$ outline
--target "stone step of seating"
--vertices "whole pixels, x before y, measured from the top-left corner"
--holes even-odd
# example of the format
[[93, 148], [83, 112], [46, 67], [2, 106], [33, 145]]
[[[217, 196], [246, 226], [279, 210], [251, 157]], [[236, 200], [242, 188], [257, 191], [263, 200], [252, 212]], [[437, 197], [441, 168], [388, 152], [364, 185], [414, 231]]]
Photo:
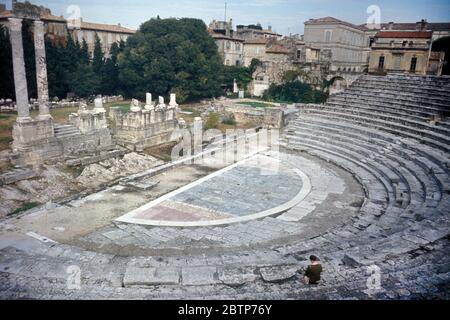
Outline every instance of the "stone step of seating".
[[[292, 141], [296, 139], [300, 140], [304, 137], [310, 139], [318, 136], [327, 138], [330, 143], [346, 143], [342, 146], [353, 150], [362, 154], [366, 154], [363, 149], [367, 149], [374, 153], [368, 156], [375, 160], [379, 161], [383, 163], [398, 175], [403, 178], [408, 188], [402, 188], [401, 184], [397, 184], [395, 187], [396, 192], [400, 195], [396, 198], [401, 198], [401, 203], [408, 202], [408, 197], [412, 203], [419, 203], [425, 201], [427, 194], [433, 199], [440, 199], [441, 192], [439, 186], [434, 180], [430, 180], [426, 175], [422, 174], [422, 169], [413, 162], [408, 160], [397, 158], [387, 154], [379, 154], [375, 156], [377, 148], [370, 149], [369, 144], [358, 143], [356, 139], [349, 139], [344, 137], [340, 137], [334, 133], [330, 133], [330, 135], [324, 134], [322, 131], [319, 136], [316, 130], [307, 131], [309, 130], [302, 128], [302, 132], [307, 136], [303, 136], [300, 135], [292, 138]], [[358, 149], [353, 148], [357, 145]], [[396, 169], [398, 168], [403, 169], [403, 170]]]
[[[403, 230], [405, 223], [403, 223], [406, 221], [402, 221], [404, 222], [402, 223], [395, 225], [394, 229], [395, 229], [396, 233], [401, 232], [403, 232]], [[400, 212], [391, 212], [393, 213], [390, 223], [394, 222], [393, 221], [392, 219], [394, 219], [395, 220], [400, 218], [399, 213]], [[408, 244], [403, 250], [408, 251], [412, 250], [416, 247], [411, 244]], [[440, 237], [445, 236], [445, 235], [440, 234]], [[423, 241], [422, 240], [420, 244], [423, 245]], [[371, 250], [370, 245], [369, 245], [368, 249]], [[400, 217], [404, 220], [404, 216]], [[410, 217], [411, 221], [412, 221], [413, 217]], [[390, 229], [391, 229], [389, 222], [388, 224]], [[448, 233], [448, 229], [444, 232]], [[312, 146], [313, 149], [317, 147], [313, 146]], [[387, 214], [388, 216], [388, 213], [386, 213], [386, 214], [381, 217], [383, 217]], [[399, 209], [397, 210], [402, 210], [403, 212], [403, 209]], [[406, 223], [406, 227], [407, 229], [407, 225]], [[395, 210], [395, 208], [392, 209]], [[428, 211], [430, 211], [429, 208]], [[386, 241], [386, 239], [383, 240]]]
[[422, 121], [426, 121], [430, 120], [434, 116], [440, 112], [434, 111], [429, 111], [425, 110], [421, 107], [407, 107], [403, 104], [395, 104], [391, 102], [387, 103], [382, 103], [379, 101], [365, 100], [358, 98], [354, 98], [349, 96], [341, 95], [334, 95], [327, 100], [327, 104], [333, 103], [342, 105], [343, 107], [350, 106], [354, 106], [365, 107], [376, 110], [380, 111], [381, 110], [395, 114], [412, 117]]
[[427, 116], [414, 114], [414, 112], [409, 113], [396, 109], [389, 107], [385, 107], [377, 104], [369, 103], [364, 103], [362, 104], [360, 100], [354, 100], [342, 98], [330, 98], [325, 104], [334, 107], [353, 110], [354, 109], [359, 109], [376, 114], [384, 114], [395, 117], [403, 118], [418, 122], [428, 123], [436, 113], [428, 113]]
[[325, 151], [334, 155], [352, 162], [367, 171], [371, 172], [383, 185], [386, 191], [388, 200], [387, 201], [392, 207], [396, 202], [393, 185], [387, 173], [374, 163], [362, 162], [359, 156], [353, 152], [344, 149], [339, 147], [333, 149], [329, 149], [321, 143], [319, 141], [320, 146], [316, 144], [306, 143], [300, 139], [294, 142], [290, 142], [290, 145], [295, 146], [305, 146], [309, 148], [313, 147], [314, 148], [320, 151]]
[[[298, 126], [303, 130], [308, 130], [315, 133], [317, 135], [323, 135], [337, 137], [340, 139], [347, 137], [346, 141], [356, 143], [362, 147], [366, 147], [376, 153], [378, 146], [386, 150], [393, 150], [397, 156], [395, 160], [403, 162], [404, 161], [408, 161], [407, 169], [412, 168], [411, 172], [422, 185], [423, 190], [427, 190], [434, 195], [435, 192], [441, 192], [448, 181], [450, 175], [445, 173], [442, 169], [428, 159], [429, 158], [420, 157], [415, 153], [411, 155], [403, 150], [405, 149], [397, 144], [392, 143], [376, 138], [367, 138], [363, 135], [359, 134], [355, 134], [346, 130], [331, 128], [330, 126], [314, 123], [307, 119]], [[426, 185], [422, 182], [429, 179], [430, 176], [434, 182]], [[432, 171], [430, 175], [430, 167]], [[433, 188], [429, 187], [433, 184]], [[400, 169], [404, 168], [402, 165]]]
[[428, 99], [432, 102], [436, 103], [440, 103], [444, 105], [448, 105], [448, 101], [449, 95], [445, 90], [436, 90], [431, 88], [424, 90], [417, 88], [406, 88], [396, 85], [389, 87], [374, 87], [369, 84], [365, 85], [361, 84], [355, 81], [347, 90], [353, 92], [357, 92], [361, 94], [371, 94], [386, 95], [390, 96], [396, 93], [398, 93], [397, 97], [406, 101], [411, 100], [415, 98], [420, 101], [425, 101]]
[[386, 77], [374, 77], [365, 75], [359, 78], [356, 82], [362, 82], [373, 83], [374, 87], [381, 86], [394, 87], [398, 85], [410, 86], [414, 88], [421, 87], [444, 88], [442, 89], [450, 88], [450, 84], [448, 80], [443, 78], [439, 79], [436, 79], [436, 81], [427, 81], [423, 79], [410, 79]]
[[377, 120], [373, 118], [339, 112], [320, 110], [316, 110], [312, 107], [302, 108], [301, 112], [317, 114], [324, 118], [327, 118], [333, 121], [338, 122], [344, 120], [348, 123], [366, 126], [384, 131], [390, 133], [397, 134], [402, 137], [412, 138], [425, 144], [442, 150], [446, 152], [450, 151], [449, 137], [423, 130], [413, 128], [400, 124], [382, 120]]
[[[386, 175], [392, 185], [392, 191], [395, 195], [397, 205], [404, 207], [408, 206], [411, 200], [417, 202], [421, 202], [422, 200], [421, 194], [423, 193], [423, 189], [415, 190], [414, 194], [410, 193], [411, 186], [409, 183], [408, 179], [390, 165], [386, 164], [386, 160], [379, 161], [379, 160], [372, 162], [371, 159], [360, 159], [363, 163], [367, 163], [375, 167], [385, 175]], [[335, 141], [334, 142], [334, 146], [328, 149], [335, 151], [340, 149], [348, 151], [348, 153], [352, 152], [353, 155], [360, 154], [367, 157], [367, 153], [365, 153], [364, 149], [354, 147]], [[320, 142], [322, 147], [327, 147], [327, 139], [322, 136], [318, 138], [312, 134], [303, 134], [296, 137], [299, 141], [305, 141], [311, 144]], [[293, 137], [291, 141], [297, 141]], [[411, 198], [417, 193], [417, 197]]]
[[419, 130], [424, 130], [430, 132], [435, 133], [440, 136], [445, 138], [450, 137], [450, 130], [443, 127], [439, 127], [434, 125], [419, 121], [414, 120], [397, 115], [392, 115], [385, 112], [380, 112], [361, 107], [344, 106], [339, 104], [333, 104], [325, 103], [327, 104], [311, 105], [307, 105], [302, 108], [302, 111], [309, 110], [324, 110], [332, 112], [353, 114], [355, 115], [359, 115], [376, 120], [381, 119], [388, 123], [394, 124], [398, 123], [405, 127], [412, 128], [416, 128]]
[[434, 124], [423, 121], [418, 121], [408, 116], [405, 117], [398, 114], [397, 115], [385, 112], [377, 111], [370, 109], [358, 106], [353, 106], [349, 105], [345, 107], [340, 104], [328, 103], [324, 105], [318, 105], [316, 108], [324, 110], [328, 110], [353, 114], [360, 115], [367, 117], [372, 117], [375, 119], [381, 119], [393, 123], [399, 123], [407, 126], [412, 128], [416, 128], [429, 131], [448, 137], [450, 136], [450, 131], [448, 128], [434, 125]]
[[448, 160], [448, 156], [440, 151], [421, 144], [418, 145], [416, 141], [402, 138], [400, 139], [396, 136], [369, 128], [346, 123], [347, 122], [337, 122], [321, 117], [306, 117], [303, 115], [302, 119], [292, 122], [290, 126], [298, 126], [300, 127], [312, 125], [325, 131], [332, 130], [339, 134], [348, 135], [354, 138], [363, 137], [368, 137], [372, 143], [375, 142], [382, 146], [388, 143], [391, 148], [395, 148], [401, 156], [411, 159], [416, 159], [420, 157], [419, 165], [426, 170], [435, 175], [450, 175], [450, 170], [445, 165], [445, 160]]
[[[418, 140], [421, 137], [416, 135], [411, 135], [411, 137], [399, 137], [396, 132], [392, 133], [370, 127], [365, 124], [358, 124], [351, 120], [330, 118], [323, 114], [316, 114], [313, 112], [309, 112], [305, 113], [302, 113], [302, 117], [292, 121], [290, 124], [295, 124], [300, 122], [306, 118], [310, 121], [324, 124], [336, 128], [346, 128], [351, 131], [359, 132], [361, 134], [366, 135], [370, 138], [376, 138], [398, 144], [404, 144], [408, 145], [407, 150], [412, 150], [417, 153], [426, 155], [430, 154], [434, 156], [429, 158], [433, 160], [439, 159], [435, 163], [440, 163], [448, 159], [447, 153], [437, 148], [422, 144], [418, 144]], [[426, 150], [426, 153], [421, 151]]]
[[450, 83], [449, 79], [445, 77], [441, 77], [436, 79], [428, 79], [424, 77], [416, 78], [411, 77], [407, 78], [403, 77], [391, 76], [389, 75], [385, 77], [379, 76], [364, 75], [357, 80], [360, 81], [365, 81], [372, 82], [376, 85], [379, 84], [391, 86], [395, 86], [397, 84], [401, 84], [415, 86], [421, 86], [419, 85], [438, 87], [450, 87]]
[[355, 89], [351, 88], [343, 94], [349, 95], [358, 96], [357, 97], [370, 99], [374, 101], [387, 99], [396, 102], [408, 104], [418, 104], [419, 106], [437, 109], [438, 110], [444, 110], [448, 108], [448, 100], [445, 98], [440, 98], [425, 96], [421, 95], [421, 96], [409, 94], [402, 94], [395, 91], [369, 91], [369, 89], [362, 89], [360, 90], [356, 88]]
[[450, 87], [434, 86], [421, 86], [413, 85], [413, 86], [398, 84], [388, 86], [384, 84], [382, 85], [378, 85], [372, 81], [358, 80], [353, 82], [350, 88], [354, 89], [358, 88], [359, 89], [378, 91], [379, 90], [383, 90], [387, 91], [392, 90], [397, 90], [403, 93], [410, 93], [414, 95], [422, 94], [425, 95], [433, 94], [439, 97], [449, 97], [450, 95], [448, 91], [447, 91]]

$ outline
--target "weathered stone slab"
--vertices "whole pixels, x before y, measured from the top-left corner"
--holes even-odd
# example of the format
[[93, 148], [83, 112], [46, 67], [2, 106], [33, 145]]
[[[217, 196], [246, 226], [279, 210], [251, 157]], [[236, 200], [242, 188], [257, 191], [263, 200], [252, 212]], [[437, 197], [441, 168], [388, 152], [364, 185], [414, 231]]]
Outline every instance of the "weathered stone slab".
[[150, 267], [146, 268], [140, 267], [131, 267], [131, 266], [126, 269], [123, 282], [125, 287], [130, 286], [150, 286], [159, 285], [178, 284], [180, 276], [178, 268], [156, 268]]
[[271, 267], [264, 267], [259, 270], [262, 277], [264, 281], [269, 282], [278, 282], [287, 280], [292, 278], [296, 275], [298, 271], [298, 267], [296, 266], [273, 266]]
[[243, 268], [226, 268], [222, 270], [219, 274], [219, 280], [224, 284], [231, 286], [238, 286], [243, 285], [250, 282], [254, 282], [258, 277], [254, 272], [254, 268], [250, 267], [245, 267]]
[[111, 231], [103, 233], [103, 237], [104, 236], [109, 239], [113, 241], [117, 240], [124, 237], [128, 236], [129, 235], [125, 232], [121, 230], [114, 230], [112, 231]]
[[200, 267], [188, 267], [182, 268], [182, 281], [183, 285], [207, 285], [214, 284], [218, 282], [218, 276], [216, 267], [208, 267], [202, 266]]

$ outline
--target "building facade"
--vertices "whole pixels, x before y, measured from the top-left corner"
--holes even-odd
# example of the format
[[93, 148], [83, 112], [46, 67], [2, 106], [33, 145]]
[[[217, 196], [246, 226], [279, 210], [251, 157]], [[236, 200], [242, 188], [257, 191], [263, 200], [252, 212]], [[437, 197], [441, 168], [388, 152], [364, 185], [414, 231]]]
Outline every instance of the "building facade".
[[228, 21], [219, 21], [213, 20], [209, 26], [208, 31], [211, 36], [215, 41], [218, 48], [219, 53], [222, 57], [224, 65], [231, 66], [242, 66], [244, 62], [244, 40], [236, 37], [233, 28], [232, 18]]
[[431, 43], [433, 32], [429, 31], [380, 31], [375, 35], [370, 56], [369, 72], [375, 73], [396, 72], [408, 73], [425, 75], [431, 73], [440, 74], [442, 70], [441, 62], [436, 65], [435, 59], [443, 61], [443, 53], [438, 53], [434, 52], [431, 59], [430, 45]]
[[[46, 38], [56, 44], [64, 44], [68, 33], [72, 36], [73, 40], [81, 43], [84, 39], [87, 43], [90, 54], [93, 54], [95, 42], [95, 33], [99, 36], [102, 46], [102, 50], [106, 58], [108, 55], [112, 44], [116, 42], [125, 41], [129, 36], [134, 34], [137, 31], [117, 25], [102, 24], [85, 22], [81, 19], [75, 21], [71, 20], [67, 20], [61, 16], [54, 16], [49, 9], [29, 4], [25, 4], [22, 6], [28, 6], [30, 11], [31, 10], [39, 12], [40, 18], [44, 23], [45, 33]], [[8, 24], [8, 18], [13, 16], [12, 12], [0, 6], [0, 24], [7, 26]]]
[[237, 26], [236, 35], [237, 37], [245, 40], [266, 39], [271, 39], [280, 40], [284, 37], [271, 29], [273, 28], [269, 25], [267, 29], [263, 29], [261, 25], [257, 24], [258, 25], [251, 25], [245, 26], [241, 25]]
[[331, 53], [331, 60], [330, 71], [353, 72], [362, 72], [366, 70], [368, 66], [368, 60], [370, 51], [368, 38], [363, 27], [357, 26], [347, 22], [342, 21], [332, 17], [324, 17], [326, 18], [314, 19], [305, 22], [305, 30], [304, 39], [305, 45], [311, 48], [322, 50], [329, 50]]

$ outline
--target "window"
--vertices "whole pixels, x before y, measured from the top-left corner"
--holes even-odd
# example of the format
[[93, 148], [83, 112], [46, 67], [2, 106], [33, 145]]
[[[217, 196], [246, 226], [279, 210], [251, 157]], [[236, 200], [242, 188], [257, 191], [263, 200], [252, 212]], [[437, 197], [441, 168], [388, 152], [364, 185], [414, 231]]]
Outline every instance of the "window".
[[406, 47], [407, 43], [407, 41], [403, 41], [402, 43], [402, 47]]
[[237, 51], [240, 51], [240, 43], [236, 43], [235, 48]]
[[327, 30], [325, 32], [325, 42], [331, 42], [332, 32], [333, 31]]
[[400, 70], [401, 68], [401, 62], [402, 56], [400, 55], [395, 55], [394, 58], [394, 70]]
[[231, 48], [231, 44], [230, 41], [227, 41], [226, 44], [226, 49], [230, 49]]
[[385, 57], [384, 56], [380, 56], [379, 59], [378, 69], [381, 70], [385, 69], [384, 68], [385, 61]]
[[417, 65], [417, 57], [414, 57], [411, 59], [410, 72], [415, 73]]
[[301, 57], [301, 50], [297, 50], [297, 59], [300, 59]]

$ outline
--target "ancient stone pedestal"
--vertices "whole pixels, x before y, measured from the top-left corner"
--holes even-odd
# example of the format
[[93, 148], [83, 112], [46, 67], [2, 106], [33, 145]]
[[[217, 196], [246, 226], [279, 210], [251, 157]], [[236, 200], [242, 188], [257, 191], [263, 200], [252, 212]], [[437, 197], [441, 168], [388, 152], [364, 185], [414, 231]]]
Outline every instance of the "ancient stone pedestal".
[[[34, 21], [34, 35], [35, 45], [36, 67], [37, 83], [39, 107], [39, 115], [35, 121], [30, 116], [28, 101], [27, 81], [26, 76], [22, 38], [22, 19], [14, 18], [9, 18], [9, 27], [12, 50], [14, 77], [18, 116], [16, 122], [13, 127], [13, 151], [23, 153], [34, 148], [38, 144], [43, 141], [47, 141], [54, 136], [54, 131], [53, 122], [49, 112], [48, 103], [48, 89], [44, 37], [44, 26], [42, 21]], [[27, 157], [33, 159], [32, 155]]]

